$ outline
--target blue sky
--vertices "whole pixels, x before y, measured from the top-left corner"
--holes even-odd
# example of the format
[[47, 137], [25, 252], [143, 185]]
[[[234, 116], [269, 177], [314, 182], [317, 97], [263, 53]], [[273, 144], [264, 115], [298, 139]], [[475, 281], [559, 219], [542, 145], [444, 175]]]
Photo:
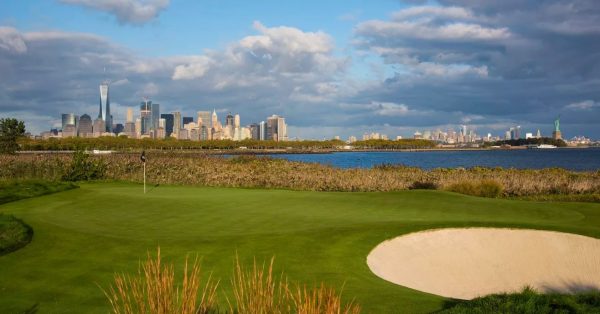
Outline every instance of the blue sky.
[[62, 112], [96, 115], [98, 83], [107, 77], [113, 82], [111, 97], [115, 107], [115, 121], [123, 121], [126, 107], [135, 106], [143, 96], [149, 96], [167, 111], [179, 110], [188, 115], [212, 108], [240, 113], [243, 125], [264, 120], [267, 115], [278, 114], [287, 117], [291, 137], [312, 138], [356, 135], [372, 132], [409, 136], [416, 131], [456, 128], [463, 123], [481, 133], [503, 134], [510, 126], [521, 125], [525, 131], [549, 134], [555, 117], [561, 114], [563, 131], [567, 136], [585, 135], [600, 139], [600, 6], [593, 0], [441, 0], [315, 1], [59, 0], [0, 1], [0, 116], [14, 116], [25, 120], [29, 131], [36, 133], [56, 125]]

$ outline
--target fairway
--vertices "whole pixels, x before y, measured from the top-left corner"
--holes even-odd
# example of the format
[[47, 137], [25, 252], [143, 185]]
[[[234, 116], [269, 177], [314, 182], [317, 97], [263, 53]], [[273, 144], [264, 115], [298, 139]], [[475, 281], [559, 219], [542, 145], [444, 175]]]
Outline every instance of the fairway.
[[[375, 276], [366, 264], [366, 257], [373, 248], [383, 241], [410, 232], [444, 227], [485, 226], [543, 229], [575, 233], [600, 238], [600, 204], [584, 203], [546, 203], [479, 198], [444, 192], [425, 190], [377, 193], [309, 192], [280, 190], [160, 186], [143, 196], [141, 185], [121, 183], [88, 183], [78, 189], [0, 205], [0, 212], [13, 214], [31, 226], [34, 231], [33, 241], [22, 250], [0, 257], [0, 313], [20, 312], [38, 303], [40, 313], [107, 313], [108, 305], [98, 285], [105, 287], [111, 282], [115, 272], [134, 272], [147, 251], [155, 251], [159, 245], [165, 259], [181, 266], [186, 254], [203, 256], [203, 269], [213, 271], [213, 276], [221, 279], [221, 287], [228, 291], [230, 274], [236, 252], [244, 263], [251, 263], [255, 256], [259, 262], [274, 256], [276, 272], [284, 271], [291, 280], [312, 284], [322, 281], [339, 289], [343, 286], [343, 295], [346, 300], [355, 299], [367, 313], [391, 313], [398, 312], [425, 313], [442, 309], [446, 299], [393, 284]], [[219, 295], [221, 303], [226, 304], [224, 295]]]

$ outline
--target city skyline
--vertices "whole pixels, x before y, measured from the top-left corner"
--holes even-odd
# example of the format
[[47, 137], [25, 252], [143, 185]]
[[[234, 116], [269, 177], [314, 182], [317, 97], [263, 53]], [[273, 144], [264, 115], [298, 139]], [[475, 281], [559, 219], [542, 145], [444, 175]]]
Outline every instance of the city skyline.
[[409, 137], [416, 131], [443, 129], [467, 124], [482, 134], [500, 134], [512, 126], [519, 125], [548, 134], [555, 116], [562, 115], [567, 138], [584, 135], [596, 139], [600, 137], [600, 57], [593, 52], [600, 50], [600, 10], [593, 0], [497, 3], [486, 1], [445, 0], [433, 1], [385, 1], [369, 4], [356, 0], [345, 1], [282, 3], [269, 0], [261, 3], [193, 1], [115, 1], [50, 0], [45, 2], [13, 1], [0, 3], [0, 70], [0, 111], [0, 115], [24, 120], [30, 132], [36, 134], [52, 126], [62, 125], [61, 113], [87, 113], [94, 120], [98, 111], [98, 82], [111, 81], [104, 111], [122, 123], [128, 106], [135, 105], [145, 96], [185, 116], [195, 116], [196, 108], [220, 108], [219, 115], [234, 111], [251, 121], [258, 121], [275, 112], [290, 119], [289, 133], [301, 138], [350, 137], [372, 132]]

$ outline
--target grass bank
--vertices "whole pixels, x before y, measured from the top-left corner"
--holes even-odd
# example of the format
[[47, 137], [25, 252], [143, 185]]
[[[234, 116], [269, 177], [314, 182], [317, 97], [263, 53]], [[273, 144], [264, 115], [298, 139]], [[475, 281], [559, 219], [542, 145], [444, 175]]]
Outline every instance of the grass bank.
[[[37, 180], [30, 180], [22, 181], [11, 180], [0, 182], [0, 204], [6, 203], [22, 199], [64, 191], [76, 187], [75, 184], [62, 182], [49, 182]], [[30, 243], [33, 236], [33, 229], [21, 220], [11, 215], [5, 215], [0, 212], [0, 256], [17, 250]]]
[[345, 300], [353, 300], [362, 307], [364, 313], [428, 313], [444, 309], [447, 299], [388, 283], [372, 274], [366, 263], [366, 256], [380, 242], [406, 233], [434, 228], [475, 226], [516, 227], [563, 231], [600, 238], [600, 204], [586, 203], [545, 203], [475, 197], [440, 191], [408, 191], [365, 193], [349, 193], [254, 189], [240, 189], [182, 186], [160, 186], [144, 196], [140, 184], [112, 183], [85, 183], [78, 189], [0, 205], [0, 212], [17, 216], [27, 222], [36, 231], [33, 241], [24, 248], [0, 258], [0, 308], [9, 313], [22, 311], [38, 304], [39, 312], [82, 313], [107, 313], [111, 308], [99, 287], [107, 287], [113, 282], [115, 273], [137, 273], [138, 261], [160, 246], [165, 262], [174, 264], [176, 273], [182, 273], [186, 256], [202, 256], [202, 268], [212, 272], [212, 278], [221, 280], [220, 308], [228, 308], [225, 297], [234, 300], [233, 288], [230, 281], [237, 251], [241, 264], [251, 268], [254, 259], [265, 262], [275, 255], [274, 275], [284, 272], [290, 280], [310, 287], [322, 282], [331, 287], [342, 287]]

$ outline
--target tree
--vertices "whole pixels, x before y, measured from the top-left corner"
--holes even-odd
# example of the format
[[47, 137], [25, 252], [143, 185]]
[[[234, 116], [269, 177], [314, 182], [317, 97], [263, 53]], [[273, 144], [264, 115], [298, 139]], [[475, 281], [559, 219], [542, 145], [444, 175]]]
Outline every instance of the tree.
[[17, 142], [18, 138], [23, 137], [25, 132], [25, 126], [23, 121], [19, 121], [13, 118], [2, 118], [0, 121], [0, 153], [6, 153], [13, 154], [20, 148]]

